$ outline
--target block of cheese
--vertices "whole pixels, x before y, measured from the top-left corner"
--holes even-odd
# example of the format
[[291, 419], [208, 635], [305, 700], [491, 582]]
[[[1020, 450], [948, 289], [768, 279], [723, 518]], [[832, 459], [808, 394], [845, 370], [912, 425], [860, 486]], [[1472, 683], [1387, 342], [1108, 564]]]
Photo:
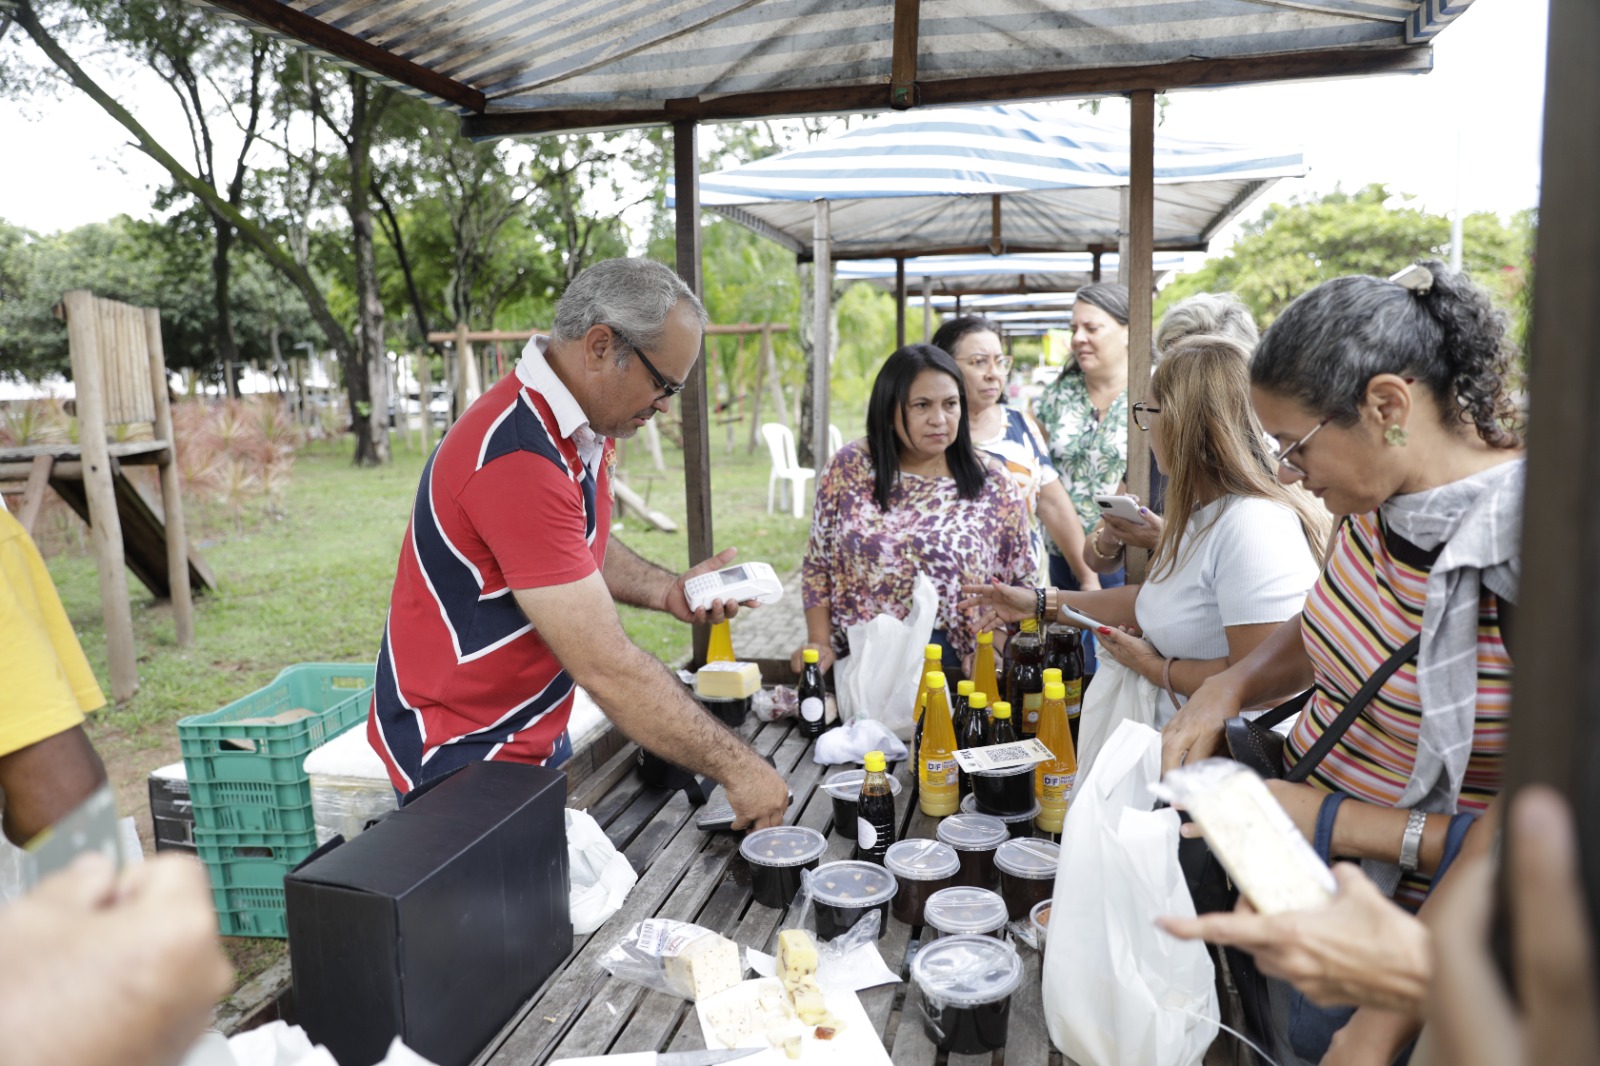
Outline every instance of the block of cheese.
[[751, 696], [759, 690], [761, 681], [759, 669], [755, 663], [719, 661], [705, 664], [696, 674], [695, 687], [697, 695], [708, 698], [721, 699], [737, 699]]
[[809, 933], [802, 929], [793, 929], [780, 932], [778, 950], [778, 976], [791, 994], [802, 978], [816, 975], [818, 964], [818, 954], [816, 945]]
[[779, 981], [769, 978], [761, 978], [743, 982], [699, 1004], [697, 1008], [712, 1040], [726, 1048], [770, 1046], [784, 1048], [793, 1032], [794, 1015]]
[[801, 978], [790, 991], [790, 995], [796, 1015], [808, 1025], [818, 1025], [828, 1014], [823, 994], [814, 976], [807, 975]]
[[743, 981], [744, 966], [738, 944], [715, 933], [707, 933], [690, 941], [676, 954], [665, 957], [665, 976], [669, 987], [683, 996], [696, 1001], [739, 984]]

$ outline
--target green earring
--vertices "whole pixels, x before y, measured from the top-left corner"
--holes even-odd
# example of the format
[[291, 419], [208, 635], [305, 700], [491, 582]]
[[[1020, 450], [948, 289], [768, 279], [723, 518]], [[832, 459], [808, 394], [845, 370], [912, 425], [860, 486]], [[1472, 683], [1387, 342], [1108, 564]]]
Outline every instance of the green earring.
[[1404, 447], [1408, 441], [1408, 432], [1398, 424], [1391, 424], [1384, 430], [1384, 438], [1386, 445], [1393, 447]]

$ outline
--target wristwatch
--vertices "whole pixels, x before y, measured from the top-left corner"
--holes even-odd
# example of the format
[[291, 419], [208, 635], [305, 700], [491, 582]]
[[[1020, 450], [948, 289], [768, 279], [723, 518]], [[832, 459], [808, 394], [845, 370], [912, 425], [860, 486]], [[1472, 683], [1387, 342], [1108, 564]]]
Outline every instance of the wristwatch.
[[1408, 874], [1415, 872], [1419, 865], [1420, 850], [1427, 819], [1427, 813], [1417, 810], [1411, 810], [1408, 815], [1400, 849], [1399, 864], [1401, 870]]

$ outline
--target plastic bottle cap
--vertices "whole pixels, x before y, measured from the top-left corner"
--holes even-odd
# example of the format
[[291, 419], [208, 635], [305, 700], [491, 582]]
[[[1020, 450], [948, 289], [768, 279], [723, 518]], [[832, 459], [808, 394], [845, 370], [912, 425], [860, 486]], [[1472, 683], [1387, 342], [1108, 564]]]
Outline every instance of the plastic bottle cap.
[[1021, 621], [1021, 629], [1023, 632], [1036, 633], [1038, 629], [1037, 619], [1031, 618]]
[[987, 697], [986, 693], [974, 691], [969, 697], [969, 707], [975, 709], [987, 709]]
[[881, 772], [886, 770], [886, 759], [883, 751], [871, 751], [865, 754], [864, 763], [865, 769], [869, 772]]
[[1011, 715], [1011, 708], [1008, 702], [1004, 701], [997, 701], [993, 706], [991, 710], [991, 717], [998, 719], [1008, 719]]
[[926, 683], [929, 688], [941, 688], [945, 686], [946, 682], [944, 673], [941, 671], [931, 671], [926, 674]]
[[971, 681], [964, 680], [957, 683], [957, 695], [962, 696], [971, 696], [975, 690], [975, 684]]
[[980, 645], [992, 645], [993, 641], [993, 635], [992, 631], [985, 631], [978, 634], [976, 642]]
[[1043, 671], [1043, 681], [1047, 684], [1054, 682], [1058, 683], [1062, 681], [1062, 671], [1058, 668], [1048, 668]]
[[1043, 687], [1043, 697], [1047, 700], [1065, 700], [1065, 686], [1059, 681], [1047, 681]]
[[814, 664], [819, 662], [819, 652], [814, 649], [805, 649], [803, 652], [803, 661], [808, 664]]
[[925, 649], [926, 658], [931, 659], [942, 660], [942, 645], [936, 644], [928, 644]]

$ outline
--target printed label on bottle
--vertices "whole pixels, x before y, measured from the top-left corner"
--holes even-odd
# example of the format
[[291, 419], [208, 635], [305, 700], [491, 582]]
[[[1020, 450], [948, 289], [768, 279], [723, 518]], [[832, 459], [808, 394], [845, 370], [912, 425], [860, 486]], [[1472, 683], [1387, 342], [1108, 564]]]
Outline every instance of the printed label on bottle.
[[800, 702], [800, 714], [807, 722], [817, 722], [823, 718], [825, 709], [824, 701], [816, 697], [808, 697]]
[[857, 845], [862, 852], [869, 852], [876, 848], [878, 841], [878, 833], [876, 827], [870, 822], [864, 818], [858, 817], [857, 834]]
[[925, 763], [923, 777], [923, 787], [936, 787], [957, 783], [957, 763], [954, 758], [946, 759], [928, 758]]
[[1074, 785], [1076, 773], [1059, 774], [1047, 773], [1043, 774], [1043, 785], [1046, 792], [1058, 797], [1063, 797], [1070, 792]]
[[1024, 722], [1030, 724], [1036, 724], [1039, 720], [1042, 702], [1042, 693], [1024, 694], [1023, 704]]
[[1077, 708], [1073, 705], [1081, 705], [1082, 693], [1082, 683], [1081, 679], [1064, 682], [1065, 696], [1065, 703], [1072, 709], [1070, 713], [1076, 713]]

